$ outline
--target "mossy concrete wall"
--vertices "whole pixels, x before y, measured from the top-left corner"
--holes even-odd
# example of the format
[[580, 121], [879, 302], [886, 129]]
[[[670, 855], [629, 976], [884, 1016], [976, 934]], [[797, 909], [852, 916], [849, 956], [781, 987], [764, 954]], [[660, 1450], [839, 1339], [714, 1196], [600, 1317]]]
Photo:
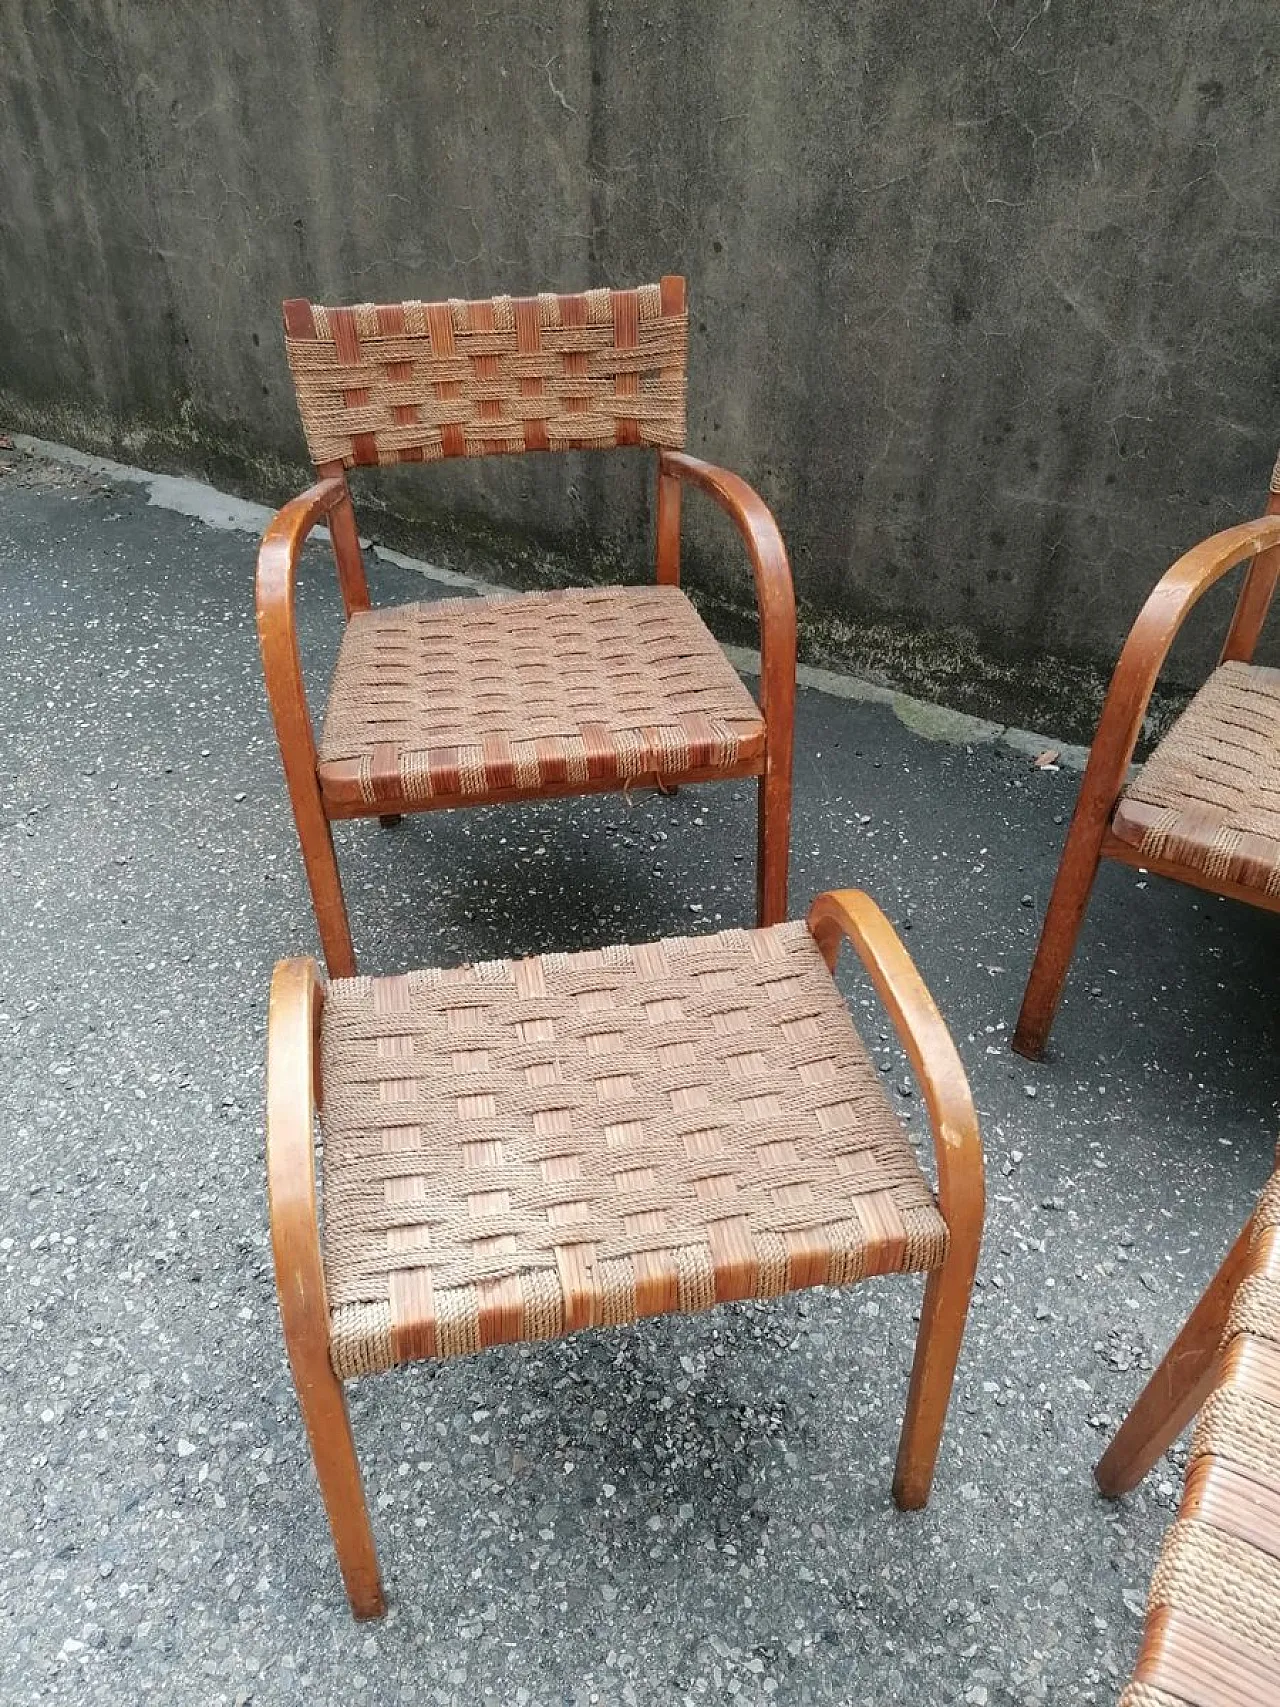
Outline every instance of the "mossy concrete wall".
[[[687, 273], [692, 311], [690, 447], [744, 472], [774, 506], [792, 551], [810, 656], [847, 663], [996, 715], [1042, 715], [1079, 728], [1144, 592], [1181, 547], [1259, 508], [1277, 436], [1277, 16], [1273, 0], [922, 0], [785, 0], [535, 0], [477, 8], [409, 0], [128, 0], [13, 0], [0, 10], [0, 408], [6, 423], [127, 459], [204, 474], [259, 497], [281, 497], [300, 475], [304, 454], [281, 352], [277, 304], [288, 293], [349, 300], [561, 288]], [[647, 465], [625, 455], [420, 469], [367, 483], [366, 525], [391, 540], [437, 554], [496, 553], [504, 574], [641, 573], [651, 525]], [[727, 530], [690, 508], [689, 575], [727, 622], [749, 602], [746, 573]], [[1223, 622], [1220, 599], [1174, 663], [1185, 679], [1208, 659]]]

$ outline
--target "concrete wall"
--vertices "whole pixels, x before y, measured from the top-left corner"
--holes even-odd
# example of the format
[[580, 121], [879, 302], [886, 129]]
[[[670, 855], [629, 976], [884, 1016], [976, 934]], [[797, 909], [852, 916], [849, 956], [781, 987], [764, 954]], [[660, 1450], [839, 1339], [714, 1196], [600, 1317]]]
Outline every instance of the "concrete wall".
[[[1277, 436], [1277, 57], [1280, 23], [1273, 0], [861, 0], [634, 0], [531, 0], [481, 9], [413, 0], [12, 0], [0, 10], [0, 421], [135, 460], [202, 472], [261, 497], [283, 494], [304, 458], [279, 340], [278, 303], [287, 293], [350, 301], [635, 282], [675, 269], [688, 273], [693, 313], [690, 446], [747, 474], [775, 507], [793, 554], [811, 656], [847, 660], [959, 702], [1014, 714], [1039, 691], [1060, 723], [1089, 721], [1098, 665], [1109, 664], [1146, 589], [1180, 547], [1259, 508]], [[597, 571], [640, 559], [650, 526], [647, 481], [632, 457], [458, 466], [373, 480], [367, 515], [381, 534], [444, 554], [487, 543], [509, 574], [579, 570], [588, 539], [605, 540]], [[690, 516], [691, 574], [727, 612], [747, 597], [745, 571], [719, 526]], [[1207, 637], [1180, 658], [1183, 675], [1210, 655]]]

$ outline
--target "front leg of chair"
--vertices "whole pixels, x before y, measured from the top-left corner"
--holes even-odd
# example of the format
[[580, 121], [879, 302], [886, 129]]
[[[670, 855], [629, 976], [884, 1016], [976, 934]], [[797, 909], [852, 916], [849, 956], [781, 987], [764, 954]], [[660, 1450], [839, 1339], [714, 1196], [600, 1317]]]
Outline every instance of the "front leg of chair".
[[1249, 1262], [1253, 1231], [1251, 1218], [1095, 1467], [1095, 1479], [1101, 1492], [1112, 1499], [1125, 1494], [1140, 1482], [1198, 1412], [1214, 1385], [1220, 1348], [1231, 1305]]
[[855, 948], [894, 1024], [921, 1087], [931, 1123], [938, 1174], [938, 1205], [949, 1231], [948, 1251], [942, 1266], [928, 1275], [893, 1485], [894, 1500], [902, 1509], [919, 1509], [928, 1500], [969, 1307], [983, 1229], [985, 1194], [981, 1139], [967, 1076], [948, 1030], [928, 990], [892, 926], [870, 897], [855, 890], [820, 895], [809, 912], [808, 925], [829, 967], [834, 968], [842, 935]]
[[323, 808], [319, 787], [313, 772], [311, 778], [300, 778], [296, 786], [286, 763], [286, 773], [293, 810], [325, 963], [331, 977], [354, 977], [358, 971], [329, 819]]
[[1113, 794], [1099, 822], [1096, 807], [1101, 802], [1085, 799], [1086, 779], [1072, 822], [1046, 910], [1042, 930], [1011, 1043], [1013, 1050], [1036, 1062], [1042, 1058], [1062, 994], [1100, 862], [1100, 851], [1107, 815], [1114, 804]]
[[272, 1245], [285, 1344], [344, 1583], [353, 1613], [359, 1620], [380, 1617], [385, 1609], [377, 1557], [343, 1389], [330, 1360], [330, 1319], [319, 1240], [314, 1173], [314, 1111], [318, 1077], [318, 1038], [323, 992], [313, 961], [297, 960], [279, 963], [272, 979], [268, 1017], [267, 1160]]
[[928, 1502], [967, 1319], [977, 1257], [977, 1248], [950, 1250], [943, 1267], [930, 1273], [927, 1278], [892, 1489], [894, 1502], [903, 1510], [923, 1509]]

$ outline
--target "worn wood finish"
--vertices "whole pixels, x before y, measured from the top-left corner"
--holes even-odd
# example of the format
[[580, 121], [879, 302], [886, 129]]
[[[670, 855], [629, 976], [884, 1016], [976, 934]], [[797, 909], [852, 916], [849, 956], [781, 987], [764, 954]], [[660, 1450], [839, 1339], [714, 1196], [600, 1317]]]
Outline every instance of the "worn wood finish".
[[[1280, 513], [1225, 530], [1198, 544], [1171, 567], [1147, 600], [1126, 641], [1110, 685], [1077, 800], [1011, 1046], [1033, 1060], [1042, 1055], [1063, 988], [1100, 859], [1112, 851], [1106, 837], [1159, 673], [1180, 628], [1202, 595], [1242, 561], [1280, 546]], [[1164, 873], [1184, 877], [1181, 868]]]
[[375, 1548], [343, 1390], [329, 1361], [330, 1320], [318, 1228], [315, 1184], [314, 1115], [320, 1087], [317, 1042], [324, 993], [313, 961], [295, 960], [278, 964], [272, 981], [268, 1019], [267, 1109], [267, 1169], [272, 1245], [284, 1338], [343, 1579], [354, 1615], [361, 1619], [380, 1617], [385, 1608]]
[[904, 946], [877, 905], [864, 893], [848, 890], [819, 896], [808, 915], [808, 924], [829, 967], [834, 969], [842, 937], [848, 940], [860, 958], [903, 1043], [924, 1096], [932, 1128], [938, 1175], [938, 1204], [949, 1231], [949, 1250], [943, 1266], [928, 1275], [894, 1480], [894, 1498], [902, 1509], [922, 1508], [928, 1499], [967, 1316], [983, 1229], [985, 1198], [983, 1154], [976, 1113], [966, 1074], [948, 1030]]
[[713, 499], [733, 521], [743, 539], [753, 571], [760, 626], [760, 704], [767, 730], [764, 768], [759, 785], [757, 890], [759, 924], [768, 925], [787, 917], [788, 874], [796, 678], [796, 616], [793, 583], [784, 543], [771, 512], [749, 485], [738, 476], [682, 453], [662, 452], [661, 472], [693, 485]]
[[1218, 1353], [1230, 1307], [1248, 1261], [1254, 1227], [1249, 1221], [1098, 1462], [1094, 1474], [1100, 1490], [1109, 1497], [1120, 1497], [1140, 1482], [1198, 1412], [1216, 1381]]
[[304, 542], [315, 525], [344, 501], [346, 479], [332, 474], [284, 507], [271, 521], [261, 544], [257, 564], [256, 613], [266, 687], [326, 963], [332, 976], [354, 976], [355, 958], [329, 821], [318, 784], [316, 747], [304, 687], [295, 624], [295, 586], [297, 563]]
[[[354, 974], [355, 960], [330, 829], [331, 820], [377, 816], [386, 827], [406, 812], [435, 809], [441, 802], [379, 787], [376, 800], [337, 798], [318, 778], [315, 736], [306, 706], [293, 628], [293, 579], [301, 543], [318, 520], [327, 518], [346, 616], [369, 609], [369, 594], [346, 473], [348, 463], [536, 450], [574, 441], [576, 410], [602, 383], [587, 363], [611, 315], [615, 398], [590, 404], [613, 409], [618, 421], [599, 444], [683, 443], [683, 346], [678, 338], [656, 346], [661, 370], [655, 379], [633, 355], [655, 325], [682, 326], [686, 310], [684, 279], [669, 276], [643, 292], [594, 293], [588, 296], [322, 311], [301, 300], [285, 304], [286, 331], [300, 374], [311, 375], [317, 359], [338, 370], [350, 359], [355, 380], [347, 393], [332, 392], [350, 414], [348, 455], [329, 446], [320, 484], [281, 511], [268, 529], [259, 558], [258, 611], [268, 692], [327, 967], [334, 977]], [[662, 449], [658, 461], [655, 564], [659, 584], [679, 585], [682, 487], [696, 483], [727, 511], [742, 535], [753, 567], [761, 625], [761, 706], [767, 726], [763, 757], [715, 766], [699, 764], [629, 781], [592, 779], [478, 793], [442, 804], [489, 804], [655, 785], [668, 795], [681, 783], [759, 777], [757, 907], [761, 924], [786, 918], [795, 680], [795, 610], [787, 556], [770, 511], [743, 480], [674, 450]], [[483, 342], [510, 313], [519, 350], [538, 351], [544, 343], [540, 315], [555, 323], [552, 337], [572, 344], [582, 327], [583, 351], [564, 355], [567, 388], [538, 377], [519, 379], [523, 431], [493, 428], [492, 443], [483, 422], [497, 422], [484, 388], [497, 381], [493, 355], [470, 356], [478, 414], [469, 424], [445, 423], [440, 443], [422, 411], [450, 413], [458, 387], [447, 377], [471, 334]], [[648, 428], [629, 407], [654, 382], [671, 419]], [[391, 412], [378, 415], [386, 444], [360, 423], [369, 408], [372, 386]], [[524, 406], [539, 398], [556, 423], [552, 434]], [[402, 384], [423, 392], [419, 404], [394, 403]], [[316, 417], [317, 446], [334, 438], [330, 423]], [[423, 376], [434, 361], [446, 377], [430, 383]], [[330, 406], [309, 396], [311, 414]]]

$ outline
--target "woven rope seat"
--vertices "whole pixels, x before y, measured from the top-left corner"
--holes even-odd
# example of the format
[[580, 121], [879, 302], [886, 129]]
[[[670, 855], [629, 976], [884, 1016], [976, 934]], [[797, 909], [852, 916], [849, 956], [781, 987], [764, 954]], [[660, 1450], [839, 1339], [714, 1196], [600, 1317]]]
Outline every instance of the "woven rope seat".
[[[462, 1355], [505, 1342], [535, 1340], [895, 1271], [923, 1274], [923, 1295], [892, 1488], [901, 1509], [920, 1509], [929, 1497], [978, 1261], [984, 1210], [982, 1145], [967, 1076], [943, 1019], [893, 927], [869, 896], [850, 888], [818, 895], [803, 922], [385, 977], [323, 980], [309, 958], [279, 962], [272, 978], [267, 1031], [267, 1182], [277, 1288], [286, 1347], [348, 1598], [357, 1618], [380, 1617], [386, 1604], [343, 1382], [416, 1359]], [[938, 1189], [932, 1193], [833, 978], [842, 943], [852, 948], [911, 1063], [931, 1131]], [[315, 1177], [317, 1115], [321, 1141], [321, 1186]]]
[[506, 598], [452, 599], [356, 612], [343, 633], [318, 755], [322, 795], [335, 806], [401, 801], [449, 806], [470, 798], [576, 788], [760, 766], [766, 728], [759, 709], [685, 594], [675, 586], [574, 589]]
[[1154, 859], [1172, 860], [1201, 871], [1215, 881], [1239, 884], [1280, 896], [1280, 670], [1232, 661], [1216, 669], [1156, 748], [1137, 779], [1121, 796], [1111, 825], [1116, 836]]
[[1120, 1707], [1221, 1707], [1280, 1701], [1280, 1237], [1280, 1175], [1276, 1173], [1262, 1196], [1252, 1224], [1252, 1252], [1246, 1273], [1234, 1295], [1221, 1352], [1219, 1381], [1202, 1409], [1194, 1432], [1180, 1516], [1166, 1536], [1150, 1591], [1146, 1639], [1133, 1682], [1124, 1695]]
[[464, 1354], [501, 1341], [554, 1337], [570, 1331], [883, 1272], [935, 1270], [947, 1255], [948, 1229], [812, 936], [802, 922], [763, 929], [386, 978], [333, 981], [326, 996], [321, 1037], [325, 1273], [332, 1317], [331, 1360], [343, 1379], [416, 1357]]

